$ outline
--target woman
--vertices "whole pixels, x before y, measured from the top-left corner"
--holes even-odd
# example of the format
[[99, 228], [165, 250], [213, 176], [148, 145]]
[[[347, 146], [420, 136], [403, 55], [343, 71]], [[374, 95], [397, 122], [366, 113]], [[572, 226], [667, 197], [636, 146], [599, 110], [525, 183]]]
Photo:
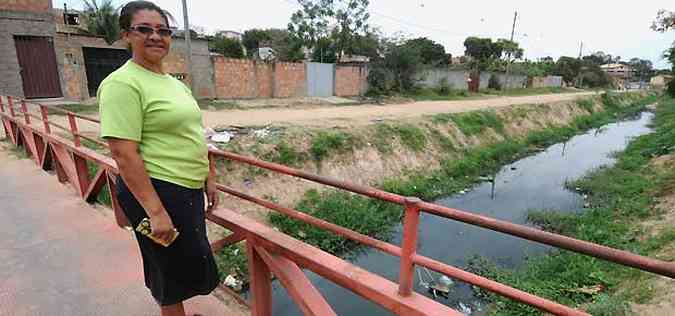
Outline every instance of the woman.
[[130, 224], [135, 227], [145, 218], [149, 218], [154, 236], [168, 242], [176, 230], [180, 234], [170, 246], [165, 247], [138, 233], [136, 237], [142, 257], [146, 285], [159, 305], [163, 316], [185, 315], [183, 301], [197, 295], [208, 295], [218, 284], [217, 268], [206, 236], [205, 221], [204, 186], [206, 190], [209, 211], [217, 207], [218, 201], [215, 185], [215, 170], [209, 169], [208, 152], [203, 133], [201, 112], [191, 93], [184, 84], [163, 71], [162, 61], [169, 51], [171, 39], [167, 13], [153, 3], [145, 1], [132, 1], [122, 8], [119, 19], [123, 39], [128, 43], [133, 57], [102, 82], [98, 92], [101, 122], [101, 136], [107, 140], [121, 177], [117, 182], [118, 200]]

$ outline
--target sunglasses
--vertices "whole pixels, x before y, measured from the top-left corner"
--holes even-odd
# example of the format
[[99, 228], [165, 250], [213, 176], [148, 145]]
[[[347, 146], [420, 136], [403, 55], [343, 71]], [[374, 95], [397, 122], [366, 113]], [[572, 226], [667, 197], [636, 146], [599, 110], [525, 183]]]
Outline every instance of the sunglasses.
[[148, 26], [140, 25], [136, 25], [138, 26], [132, 26], [128, 29], [135, 31], [146, 36], [149, 36], [156, 32], [160, 37], [170, 37], [173, 33], [173, 31], [169, 28], [165, 27], [161, 27], [156, 29], [152, 27]]

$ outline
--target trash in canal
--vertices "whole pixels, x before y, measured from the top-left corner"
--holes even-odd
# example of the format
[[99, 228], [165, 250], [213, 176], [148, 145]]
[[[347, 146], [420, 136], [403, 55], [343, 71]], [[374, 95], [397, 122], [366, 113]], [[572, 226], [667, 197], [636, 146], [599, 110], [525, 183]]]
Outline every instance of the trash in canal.
[[438, 296], [442, 296], [443, 298], [448, 299], [448, 295], [450, 291], [450, 287], [454, 285], [454, 283], [448, 276], [442, 275], [437, 281], [433, 276], [430, 271], [426, 268], [422, 267], [421, 270], [425, 272], [428, 282], [418, 268], [417, 271], [421, 286], [428, 290], [433, 295], [435, 299], [438, 299]]

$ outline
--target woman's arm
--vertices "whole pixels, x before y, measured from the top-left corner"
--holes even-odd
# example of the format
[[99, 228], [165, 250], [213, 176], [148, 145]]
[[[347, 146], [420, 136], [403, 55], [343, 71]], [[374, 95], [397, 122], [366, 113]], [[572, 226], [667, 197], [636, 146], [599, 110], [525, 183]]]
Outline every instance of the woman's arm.
[[219, 203], [219, 199], [218, 190], [216, 186], [217, 180], [217, 175], [215, 163], [215, 157], [212, 157], [209, 153], [209, 174], [206, 185], [206, 192], [208, 204], [207, 208], [207, 212], [210, 212], [217, 208]]
[[150, 178], [145, 169], [144, 163], [138, 151], [138, 144], [134, 141], [110, 138], [108, 140], [113, 158], [117, 164], [119, 172], [130, 191], [139, 202], [150, 218], [152, 234], [162, 240], [169, 241], [173, 234], [174, 227], [172, 222], [157, 193], [151, 183]]

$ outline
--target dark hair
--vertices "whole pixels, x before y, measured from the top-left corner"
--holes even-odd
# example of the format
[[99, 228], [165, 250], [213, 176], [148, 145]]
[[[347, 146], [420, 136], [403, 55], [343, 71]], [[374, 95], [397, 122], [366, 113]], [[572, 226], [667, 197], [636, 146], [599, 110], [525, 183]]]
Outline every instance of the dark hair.
[[168, 28], [170, 25], [168, 20], [174, 20], [170, 13], [169, 13], [150, 1], [131, 1], [124, 5], [121, 10], [119, 16], [119, 25], [120, 29], [125, 30], [129, 30], [131, 23], [134, 14], [141, 10], [149, 10], [158, 12], [164, 20]]

